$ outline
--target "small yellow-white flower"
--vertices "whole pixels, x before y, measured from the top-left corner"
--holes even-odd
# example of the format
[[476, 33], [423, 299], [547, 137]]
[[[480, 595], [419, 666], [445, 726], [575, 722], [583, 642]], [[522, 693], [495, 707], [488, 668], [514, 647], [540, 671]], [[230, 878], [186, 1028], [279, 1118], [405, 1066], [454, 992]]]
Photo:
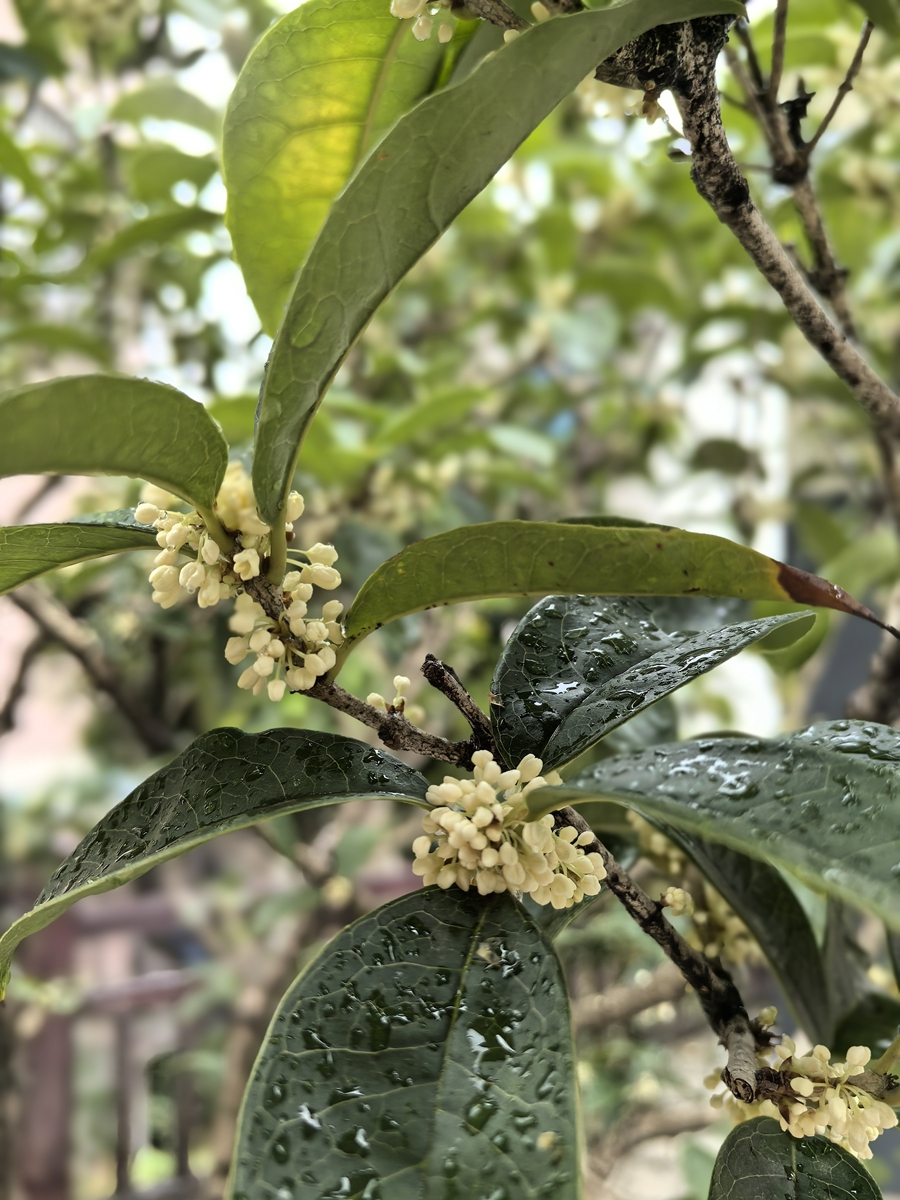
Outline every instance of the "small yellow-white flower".
[[533, 755], [526, 756], [516, 769], [505, 771], [488, 750], [473, 753], [474, 770], [472, 779], [444, 778], [443, 783], [429, 787], [426, 797], [435, 807], [423, 817], [424, 834], [415, 840], [413, 870], [425, 883], [447, 888], [455, 885], [466, 891], [474, 885], [482, 895], [505, 891], [529, 894], [539, 904], [551, 904], [555, 909], [570, 907], [588, 895], [597, 895], [606, 872], [599, 853], [585, 853], [584, 847], [593, 841], [593, 834], [565, 827], [554, 832], [552, 815], [530, 821], [525, 797], [533, 790], [562, 782], [556, 771], [542, 775], [542, 762]]

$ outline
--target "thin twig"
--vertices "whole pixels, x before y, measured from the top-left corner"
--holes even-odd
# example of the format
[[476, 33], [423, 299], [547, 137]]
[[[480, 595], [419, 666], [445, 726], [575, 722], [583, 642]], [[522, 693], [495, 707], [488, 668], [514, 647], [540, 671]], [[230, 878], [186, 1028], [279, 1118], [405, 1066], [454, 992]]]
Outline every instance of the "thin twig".
[[863, 26], [856, 52], [845, 77], [839, 88], [832, 104], [815, 133], [805, 147], [803, 153], [807, 160], [832, 121], [845, 97], [852, 90], [854, 81], [861, 67], [863, 58], [874, 27], [872, 21], [867, 19]]
[[87, 625], [73, 617], [65, 606], [44, 589], [36, 585], [25, 585], [9, 595], [8, 599], [32, 619], [45, 638], [58, 644], [80, 662], [87, 675], [98, 689], [108, 694], [149, 751], [157, 754], [173, 747], [172, 731], [153, 713], [146, 709], [126, 687], [104, 652], [98, 634]]
[[684, 133], [692, 148], [692, 177], [701, 195], [707, 200], [720, 220], [732, 230], [764, 277], [778, 292], [796, 326], [867, 411], [876, 428], [892, 438], [900, 437], [900, 399], [880, 378], [819, 305], [753, 202], [747, 182], [734, 161], [724, 132], [715, 80], [715, 61], [696, 64], [692, 74], [692, 94], [678, 93], [677, 98], [684, 124]]
[[747, 63], [757, 91], [762, 94], [766, 89], [766, 84], [750, 33], [748, 22], [742, 18], [736, 22], [735, 29], [739, 39], [744, 46], [747, 57]]
[[[689, 944], [665, 918], [665, 905], [651, 899], [625, 871], [606, 847], [595, 837], [594, 842], [584, 848], [586, 853], [596, 852], [601, 855], [606, 871], [605, 883], [639, 927], [655, 941], [697, 994], [707, 1020], [728, 1053], [728, 1061], [722, 1078], [738, 1098], [750, 1103], [756, 1095], [756, 1058], [757, 1040], [741, 997], [731, 978], [718, 960], [710, 960]], [[570, 825], [581, 833], [591, 828], [575, 809], [566, 807], [554, 814], [556, 827]]]
[[472, 13], [506, 30], [522, 31], [530, 27], [530, 22], [520, 17], [502, 0], [465, 0], [465, 7]]
[[497, 751], [489, 718], [478, 706], [466, 690], [453, 669], [428, 653], [422, 665], [422, 673], [429, 684], [448, 698], [459, 710], [466, 719], [472, 731], [472, 739], [478, 749], [487, 749], [496, 755]]
[[719, 1116], [708, 1104], [692, 1107], [680, 1105], [642, 1112], [629, 1111], [589, 1149], [589, 1170], [598, 1183], [607, 1178], [618, 1160], [640, 1143], [656, 1138], [669, 1137], [706, 1128]]
[[788, 0], [778, 0], [774, 21], [774, 27], [772, 51], [772, 66], [767, 91], [770, 103], [777, 104], [779, 91], [784, 67], [788, 6]]
[[16, 672], [0, 710], [0, 735], [10, 732], [15, 724], [15, 709], [26, 690], [27, 676], [31, 666], [49, 640], [43, 633], [39, 631], [22, 651]]

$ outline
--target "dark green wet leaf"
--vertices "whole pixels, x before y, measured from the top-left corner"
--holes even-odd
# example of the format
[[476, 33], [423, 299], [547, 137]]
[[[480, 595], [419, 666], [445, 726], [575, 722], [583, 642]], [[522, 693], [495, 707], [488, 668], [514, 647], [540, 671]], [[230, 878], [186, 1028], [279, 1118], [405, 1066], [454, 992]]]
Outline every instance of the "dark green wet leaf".
[[530, 799], [534, 814], [596, 798], [616, 799], [652, 818], [787, 870], [816, 890], [877, 913], [893, 928], [900, 928], [900, 732], [886, 726], [845, 720], [819, 723], [778, 740], [741, 736], [714, 737], [657, 747], [600, 761], [558, 788], [537, 791]]
[[832, 1023], [822, 956], [805, 911], [792, 890], [773, 867], [729, 848], [688, 835], [682, 831], [664, 827], [664, 832], [685, 850], [703, 874], [741, 918], [760, 945], [787, 999], [793, 1014], [813, 1042], [831, 1044]]
[[134, 521], [132, 509], [83, 517], [66, 523], [0, 527], [0, 595], [29, 580], [56, 568], [125, 551], [145, 549], [158, 550], [155, 529], [139, 525]]
[[[825, 972], [827, 994], [834, 1025], [856, 1007], [861, 998], [873, 989], [867, 973], [872, 960], [859, 944], [856, 934], [859, 923], [859, 914], [834, 897], [828, 897], [822, 955]], [[831, 1036], [825, 1040], [832, 1047]]]
[[444, 1197], [575, 1200], [579, 1195], [579, 1117], [575, 1095], [574, 1060], [565, 984], [559, 961], [526, 913], [508, 894], [485, 897], [429, 887], [384, 906], [345, 929], [292, 985], [274, 1018], [246, 1093], [231, 1185], [233, 1200], [270, 1200], [284, 1186], [296, 1200], [373, 1196], [402, 1200]]
[[128, 475], [151, 481], [202, 509], [211, 509], [227, 464], [227, 446], [219, 430], [202, 405], [172, 387], [142, 379], [108, 375], [72, 376], [30, 385], [0, 395], [0, 476], [25, 474]]
[[422, 805], [428, 782], [417, 772], [385, 752], [343, 736], [296, 729], [276, 729], [255, 735], [224, 727], [202, 735], [170, 763], [152, 775], [101, 820], [57, 870], [32, 908], [0, 938], [0, 989], [6, 985], [11, 954], [22, 939], [48, 924], [81, 897], [118, 887], [155, 866], [223, 833], [255, 824], [270, 817], [354, 799], [391, 798]]
[[336, 199], [298, 274], [272, 351], [261, 395], [253, 472], [254, 490], [264, 519], [274, 524], [287, 496], [304, 433], [340, 364], [380, 304], [472, 199], [486, 186], [525, 138], [600, 62], [630, 40], [656, 25], [719, 13], [743, 11], [734, 0], [630, 0], [614, 8], [566, 16], [538, 25], [495, 53], [461, 81], [430, 96], [397, 121]]
[[654, 622], [649, 604], [614, 596], [547, 596], [524, 616], [505, 646], [492, 681], [491, 721], [495, 738], [507, 764], [514, 767], [529, 751], [542, 759], [547, 770], [569, 762], [634, 715], [783, 626], [792, 623], [797, 637], [814, 621], [814, 614], [793, 614], [698, 632], [663, 633]]
[[795, 1139], [770, 1118], [758, 1118], [735, 1127], [725, 1140], [716, 1159], [708, 1200], [850, 1200], [881, 1200], [881, 1193], [872, 1177], [862, 1164], [846, 1151], [822, 1137]]

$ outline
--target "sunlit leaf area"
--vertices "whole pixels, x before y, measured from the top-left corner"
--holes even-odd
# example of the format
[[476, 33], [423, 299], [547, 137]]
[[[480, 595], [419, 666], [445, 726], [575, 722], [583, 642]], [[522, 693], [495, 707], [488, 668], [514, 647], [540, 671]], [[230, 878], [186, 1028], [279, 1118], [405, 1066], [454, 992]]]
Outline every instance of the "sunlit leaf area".
[[[0, 1200], [835, 1200], [900, 1200], [900, 652], [900, 60], [899, 0], [477, 0], [0, 0], [0, 993]], [[721, 114], [737, 173], [726, 189], [715, 121], [692, 133], [704, 97]], [[633, 65], [632, 48], [670, 44], [679, 70]]]

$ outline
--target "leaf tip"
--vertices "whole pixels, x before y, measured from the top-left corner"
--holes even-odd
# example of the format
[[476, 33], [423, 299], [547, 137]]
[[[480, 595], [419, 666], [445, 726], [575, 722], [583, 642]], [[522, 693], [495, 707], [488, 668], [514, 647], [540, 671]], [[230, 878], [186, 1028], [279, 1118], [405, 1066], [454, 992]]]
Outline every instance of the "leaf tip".
[[900, 640], [900, 631], [884, 622], [869, 609], [855, 599], [843, 589], [818, 576], [787, 564], [779, 563], [778, 582], [789, 598], [799, 603], [828, 608], [857, 616], [878, 626]]

